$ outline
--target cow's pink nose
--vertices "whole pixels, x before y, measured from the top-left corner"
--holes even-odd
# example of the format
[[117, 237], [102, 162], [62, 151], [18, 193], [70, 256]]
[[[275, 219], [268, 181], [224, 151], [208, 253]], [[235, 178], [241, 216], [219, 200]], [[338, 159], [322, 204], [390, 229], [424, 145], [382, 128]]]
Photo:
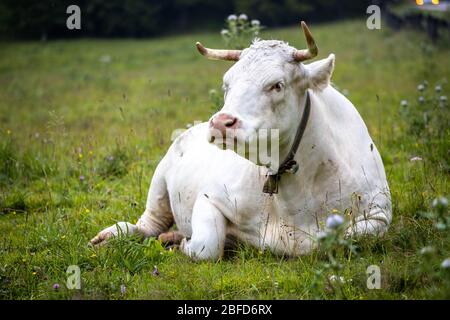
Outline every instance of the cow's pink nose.
[[221, 133], [224, 138], [225, 136], [227, 128], [228, 129], [235, 129], [238, 127], [239, 123], [238, 119], [235, 117], [225, 113], [220, 113], [211, 119], [210, 124], [210, 128], [213, 129], [217, 130]]

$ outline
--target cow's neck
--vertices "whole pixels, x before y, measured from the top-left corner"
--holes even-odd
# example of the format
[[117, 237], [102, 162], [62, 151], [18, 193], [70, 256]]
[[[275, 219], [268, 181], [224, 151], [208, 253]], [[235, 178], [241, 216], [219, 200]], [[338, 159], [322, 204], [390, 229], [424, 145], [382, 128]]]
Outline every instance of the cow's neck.
[[300, 121], [295, 126], [295, 135], [289, 135], [288, 144], [284, 146], [283, 151], [284, 156], [281, 161], [276, 172], [268, 175], [265, 182], [263, 190], [264, 193], [273, 194], [278, 193], [278, 189], [279, 181], [285, 173], [289, 173], [293, 174], [298, 171], [299, 166], [295, 158], [298, 149], [302, 139], [308, 123], [311, 107], [309, 92], [307, 91], [304, 96], [303, 111], [298, 110], [301, 115]]
[[[318, 94], [310, 90], [311, 109], [307, 125], [298, 148], [295, 154], [294, 159], [299, 166], [298, 171], [293, 174], [288, 172], [282, 175], [278, 184], [279, 189], [277, 196], [281, 199], [291, 199], [297, 197], [300, 190], [305, 190], [311, 184], [315, 174], [323, 162], [328, 160], [333, 157], [334, 151], [334, 146], [330, 145], [332, 133], [329, 129], [328, 121], [325, 111], [321, 103], [319, 103]], [[284, 159], [289, 151], [296, 134], [297, 128], [291, 131], [289, 142], [282, 147], [280, 151], [280, 159]], [[304, 94], [299, 104], [299, 113], [303, 114], [306, 98]]]

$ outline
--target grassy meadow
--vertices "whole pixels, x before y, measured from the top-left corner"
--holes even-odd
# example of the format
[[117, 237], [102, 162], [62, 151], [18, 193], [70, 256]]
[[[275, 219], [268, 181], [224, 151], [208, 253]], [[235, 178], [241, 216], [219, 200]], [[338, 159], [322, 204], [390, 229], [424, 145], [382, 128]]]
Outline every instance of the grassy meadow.
[[[203, 33], [144, 40], [85, 40], [38, 42], [0, 42], [0, 299], [407, 299], [450, 298], [450, 269], [441, 268], [442, 261], [450, 256], [450, 242], [448, 210], [444, 203], [431, 206], [437, 196], [449, 196], [449, 105], [446, 99], [450, 94], [450, 43], [443, 40], [432, 46], [424, 34], [408, 30], [394, 32], [385, 26], [380, 30], [367, 30], [364, 19], [310, 26], [319, 47], [319, 59], [335, 52], [336, 60], [333, 82], [355, 105], [364, 119], [384, 161], [393, 199], [393, 222], [387, 234], [380, 238], [353, 239], [354, 252], [337, 247], [335, 256], [341, 266], [337, 271], [346, 281], [330, 281], [337, 269], [330, 268], [327, 255], [319, 250], [301, 258], [288, 259], [241, 246], [218, 262], [194, 262], [176, 250], [165, 250], [157, 240], [149, 239], [143, 242], [133, 238], [114, 239], [109, 246], [97, 248], [88, 247], [88, 241], [100, 230], [118, 221], [136, 222], [144, 209], [148, 187], [154, 170], [170, 145], [172, 132], [196, 121], [206, 121], [217, 107], [211, 96], [210, 90], [220, 91], [222, 75], [232, 63], [203, 59], [194, 48], [197, 40], [210, 47], [223, 47], [219, 33]], [[300, 27], [264, 30], [261, 38], [284, 40], [299, 48], [306, 46]], [[67, 269], [70, 264], [81, 268], [82, 290], [66, 289]], [[366, 268], [377, 264], [381, 270], [381, 289], [368, 290]]]

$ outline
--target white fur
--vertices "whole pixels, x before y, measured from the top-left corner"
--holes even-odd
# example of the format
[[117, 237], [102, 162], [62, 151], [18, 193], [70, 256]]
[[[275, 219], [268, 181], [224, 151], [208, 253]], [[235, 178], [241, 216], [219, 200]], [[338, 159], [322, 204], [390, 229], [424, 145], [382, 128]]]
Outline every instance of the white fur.
[[[306, 65], [292, 61], [293, 48], [280, 41], [257, 41], [242, 53], [241, 58], [224, 76], [226, 98], [222, 111], [240, 118], [244, 132], [237, 142], [252, 138], [245, 133], [262, 128], [276, 128], [280, 130], [280, 158], [284, 157], [288, 151], [298, 126], [305, 101], [305, 92], [309, 89], [311, 100], [311, 115], [302, 141], [295, 157], [301, 168], [296, 174], [286, 174], [281, 178], [278, 194], [271, 196], [262, 193], [267, 168], [258, 166], [229, 150], [222, 150], [207, 142], [208, 122], [196, 125], [176, 139], [155, 171], [149, 191], [146, 209], [136, 226], [128, 225], [126, 230], [154, 237], [168, 230], [174, 222], [186, 238], [181, 245], [183, 252], [196, 259], [218, 259], [222, 254], [226, 237], [232, 235], [258, 248], [267, 249], [279, 254], [296, 255], [308, 253], [315, 246], [314, 237], [323, 227], [324, 220], [333, 209], [350, 212], [348, 234], [383, 233], [391, 222], [391, 199], [382, 161], [363, 121], [351, 102], [329, 85], [334, 65], [334, 56]], [[285, 88], [280, 92], [269, 91], [270, 84], [282, 80]], [[115, 233], [108, 228], [97, 236], [97, 242], [103, 241]]]

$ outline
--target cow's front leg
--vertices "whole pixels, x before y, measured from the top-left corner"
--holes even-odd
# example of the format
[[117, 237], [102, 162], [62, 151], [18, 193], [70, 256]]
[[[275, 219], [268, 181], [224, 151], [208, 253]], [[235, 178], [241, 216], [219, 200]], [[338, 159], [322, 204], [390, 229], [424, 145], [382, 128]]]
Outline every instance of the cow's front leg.
[[91, 241], [92, 244], [97, 245], [106, 243], [110, 238], [122, 235], [127, 235], [138, 234], [145, 238], [150, 237], [156, 237], [167, 230], [173, 225], [174, 219], [171, 211], [168, 193], [164, 177], [164, 167], [158, 166], [153, 177], [151, 185], [148, 194], [146, 208], [144, 212], [135, 225], [127, 222], [120, 222], [109, 227], [103, 230], [94, 237]]
[[187, 255], [196, 260], [215, 259], [220, 258], [223, 254], [226, 236], [226, 219], [222, 214], [210, 201], [207, 196], [202, 194], [197, 199], [194, 205], [191, 223], [192, 229], [192, 236], [190, 240], [183, 239], [180, 245], [180, 249]]
[[107, 240], [113, 237], [114, 237], [122, 235], [130, 235], [135, 234], [138, 230], [137, 226], [133, 224], [126, 222], [119, 222], [109, 227], [104, 229], [100, 232], [92, 239], [91, 238], [90, 243], [94, 245], [105, 244]]

